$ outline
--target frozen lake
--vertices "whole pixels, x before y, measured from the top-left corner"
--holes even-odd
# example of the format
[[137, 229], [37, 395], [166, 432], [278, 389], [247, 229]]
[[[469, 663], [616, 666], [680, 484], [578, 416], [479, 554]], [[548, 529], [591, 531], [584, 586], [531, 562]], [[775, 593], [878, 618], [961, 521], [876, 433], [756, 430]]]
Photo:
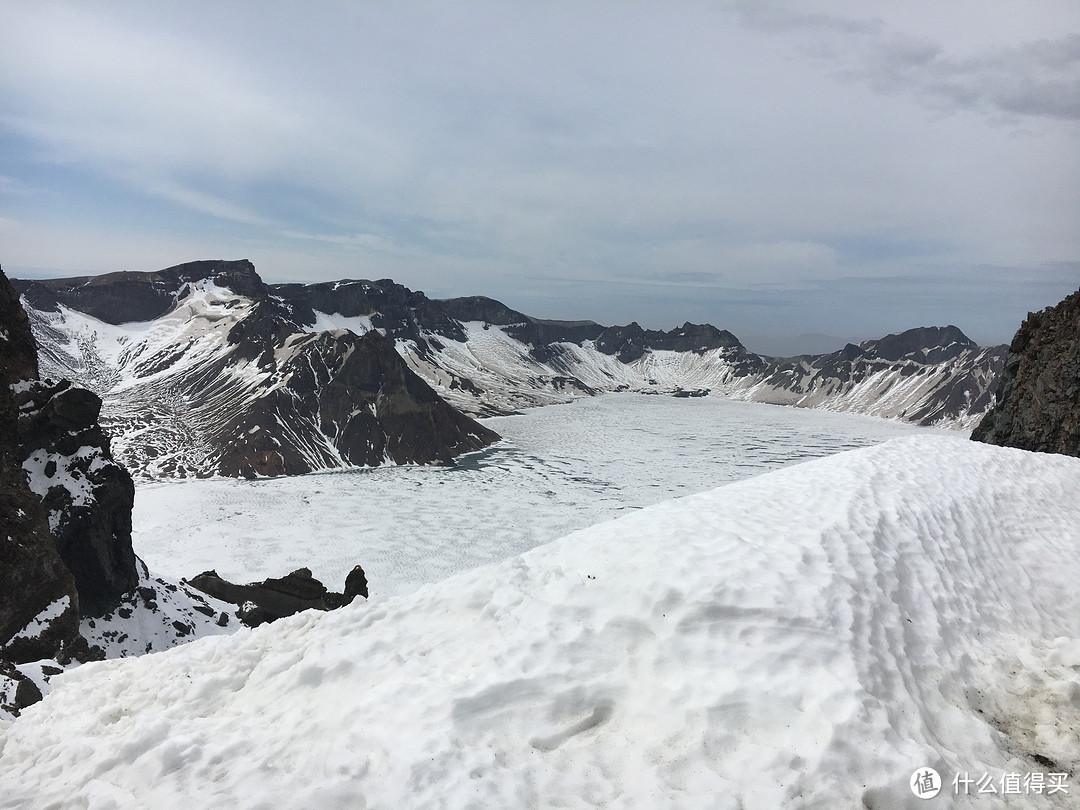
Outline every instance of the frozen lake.
[[156, 573], [179, 579], [212, 568], [233, 581], [255, 581], [306, 566], [331, 589], [340, 590], [346, 574], [357, 562], [365, 568], [373, 594], [397, 594], [475, 566], [509, 557], [578, 529], [659, 501], [706, 490], [791, 464], [916, 433], [939, 432], [869, 417], [733, 401], [720, 398], [680, 399], [629, 394], [612, 394], [483, 421], [504, 436], [503, 443], [466, 458], [456, 468], [386, 467], [256, 481], [216, 479], [149, 484], [138, 488], [133, 518], [135, 551]]

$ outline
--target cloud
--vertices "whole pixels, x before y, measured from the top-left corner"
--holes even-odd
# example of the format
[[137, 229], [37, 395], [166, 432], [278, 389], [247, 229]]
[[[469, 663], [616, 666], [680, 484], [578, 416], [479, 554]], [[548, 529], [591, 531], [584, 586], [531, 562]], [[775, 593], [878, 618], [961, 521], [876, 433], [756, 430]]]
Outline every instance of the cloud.
[[[1001, 4], [991, 9], [977, 3], [963, 19], [963, 26], [979, 25], [991, 38], [970, 42], [970, 32], [954, 33], [951, 44], [940, 39], [950, 28], [950, 13], [960, 7], [923, 6], [923, 17], [913, 19], [912, 13], [889, 8], [888, 21], [881, 16], [864, 16], [873, 3], [856, 6], [858, 13], [830, 13], [806, 8], [821, 7], [849, 8], [842, 4], [803, 3], [796, 6], [781, 2], [743, 2], [733, 6], [737, 19], [748, 29], [774, 35], [798, 36], [801, 49], [827, 64], [842, 79], [863, 83], [880, 94], [907, 94], [937, 112], [972, 111], [993, 122], [1015, 124], [1018, 120], [1046, 118], [1068, 121], [1080, 121], [1080, 33], [1068, 32], [1067, 22], [1051, 35], [1017, 41], [1023, 34], [1002, 31], [994, 13], [1017, 28], [1016, 13], [1038, 18], [1040, 6]], [[1048, 13], [1042, 30], [1051, 29], [1054, 17]], [[924, 24], [927, 18], [938, 22], [937, 28]]]
[[848, 78], [865, 81], [878, 92], [912, 94], [936, 109], [951, 111], [965, 110], [1011, 121], [1025, 117], [1042, 117], [1080, 122], [1080, 34], [1070, 34], [1053, 40], [1046, 39], [1015, 46], [990, 49], [967, 57], [951, 55], [940, 45], [928, 40], [902, 36], [891, 36], [880, 42], [862, 64], [843, 72]]
[[801, 10], [795, 10], [786, 5], [758, 0], [746, 0], [735, 4], [734, 9], [741, 22], [749, 28], [772, 33], [795, 31], [803, 29], [820, 29], [845, 34], [853, 34], [860, 35], [878, 33], [886, 26], [880, 17], [864, 17], [854, 18], [819, 12], [808, 12]]
[[[1008, 19], [982, 4], [845, 0], [726, 4], [334, 3], [309, 4], [208, 3], [21, 4], [0, 2], [6, 39], [0, 59], [1, 214], [24, 224], [23, 238], [4, 243], [5, 262], [26, 266], [146, 270], [200, 256], [251, 257], [269, 279], [389, 277], [436, 295], [489, 294], [546, 317], [590, 317], [663, 323], [734, 318], [737, 305], [785, 324], [801, 295], [825, 307], [814, 291], [837, 278], [897, 277], [993, 262], [1025, 267], [1033, 279], [1050, 263], [1080, 256], [1080, 155], [1075, 148], [1075, 46], [1066, 11]], [[879, 315], [892, 304], [885, 294], [860, 306]], [[829, 332], [829, 323], [806, 323], [799, 331]], [[959, 297], [956, 285], [924, 285]], [[818, 318], [855, 316], [827, 308]], [[872, 285], [851, 285], [872, 297]]]

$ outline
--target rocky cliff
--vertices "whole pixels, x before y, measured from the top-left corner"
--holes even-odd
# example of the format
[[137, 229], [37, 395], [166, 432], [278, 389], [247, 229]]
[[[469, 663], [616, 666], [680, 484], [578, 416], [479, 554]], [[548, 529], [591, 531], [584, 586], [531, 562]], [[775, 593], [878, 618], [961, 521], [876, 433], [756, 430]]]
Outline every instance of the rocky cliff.
[[79, 601], [74, 578], [61, 559], [49, 530], [48, 516], [39, 498], [29, 489], [22, 465], [22, 452], [18, 439], [17, 408], [12, 391], [37, 376], [36, 354], [28, 322], [5, 275], [0, 270], [0, 658], [19, 663], [50, 657], [61, 653], [79, 640]]
[[979, 347], [954, 326], [916, 328], [821, 355], [786, 358], [765, 357], [748, 351], [732, 333], [707, 324], [687, 324], [668, 331], [643, 329], [638, 323], [606, 327], [590, 321], [539, 320], [482, 295], [436, 301], [383, 279], [377, 282], [347, 281], [315, 285], [269, 285], [296, 320], [313, 329], [343, 326], [356, 330], [377, 330], [395, 338], [395, 347], [410, 366], [455, 407], [472, 414], [488, 416], [612, 390], [694, 397], [710, 393], [763, 402], [849, 411], [931, 425], [965, 427], [974, 424], [987, 409], [1004, 359], [1005, 347]]
[[1011, 342], [993, 406], [973, 432], [972, 439], [998, 445], [1037, 451], [1080, 456], [1080, 290], [1054, 306], [1037, 313], [1029, 313]]
[[134, 484], [127, 470], [113, 461], [109, 440], [98, 421], [102, 402], [98, 396], [67, 381], [53, 382], [27, 381], [16, 390], [15, 401], [19, 409], [18, 432], [22, 465], [32, 491], [39, 497], [46, 510], [53, 541], [67, 569], [74, 575], [82, 615], [99, 615], [115, 607], [121, 597], [137, 585], [138, 580], [131, 538], [131, 513], [134, 501]]

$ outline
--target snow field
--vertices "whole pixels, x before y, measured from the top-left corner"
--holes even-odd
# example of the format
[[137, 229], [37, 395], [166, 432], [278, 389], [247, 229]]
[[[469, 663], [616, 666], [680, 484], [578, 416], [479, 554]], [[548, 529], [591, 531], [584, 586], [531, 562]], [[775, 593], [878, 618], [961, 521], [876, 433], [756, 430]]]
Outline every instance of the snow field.
[[[1080, 758], [1075, 694], [1080, 693], [1080, 560], [1080, 461], [921, 435], [813, 461], [628, 514], [494, 565], [478, 568], [399, 597], [374, 599], [323, 615], [311, 612], [233, 636], [204, 639], [160, 655], [87, 665], [54, 679], [54, 692], [0, 735], [0, 807], [478, 808], [505, 807], [779, 808], [926, 808], [907, 787], [912, 770], [934, 766], [949, 782], [954, 772], [1073, 771]], [[1076, 796], [946, 797], [941, 807], [1075, 807]]]
[[461, 459], [455, 468], [385, 467], [251, 482], [220, 479], [138, 485], [133, 521], [135, 550], [156, 573], [178, 579], [212, 568], [232, 581], [255, 581], [307, 567], [330, 588], [339, 590], [355, 563], [364, 566], [373, 594], [398, 594], [479, 565], [498, 561], [607, 518], [675, 496], [693, 493], [803, 460], [876, 443], [896, 436], [925, 434], [925, 429], [866, 417], [792, 409], [711, 398], [684, 400], [628, 394], [607, 395], [484, 422], [505, 437], [500, 445]]

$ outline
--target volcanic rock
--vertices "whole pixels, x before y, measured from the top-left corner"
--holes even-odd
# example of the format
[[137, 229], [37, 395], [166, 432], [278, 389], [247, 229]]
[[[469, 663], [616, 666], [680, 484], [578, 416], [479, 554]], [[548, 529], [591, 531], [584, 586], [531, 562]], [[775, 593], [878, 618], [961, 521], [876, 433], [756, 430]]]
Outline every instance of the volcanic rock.
[[343, 594], [345, 604], [351, 603], [357, 596], [368, 597], [368, 585], [365, 573], [362, 567], [358, 565], [351, 570], [346, 579]]
[[[151, 273], [121, 273], [101, 277], [18, 282], [28, 301], [34, 302], [34, 328], [50, 348], [44, 361], [52, 374], [82, 380], [107, 399], [107, 424], [121, 437], [115, 452], [130, 466], [147, 476], [227, 475], [247, 478], [296, 474], [344, 466], [376, 466], [384, 463], [451, 464], [457, 455], [483, 448], [500, 437], [452, 408], [408, 366], [394, 348], [394, 339], [407, 341], [422, 354], [440, 347], [439, 338], [462, 338], [461, 326], [422, 294], [388, 281], [266, 286], [248, 261], [196, 261]], [[97, 353], [95, 339], [66, 340], [63, 328], [69, 317], [75, 330], [104, 329], [85, 320], [85, 314], [109, 323], [168, 324], [159, 329], [102, 330], [118, 349], [106, 359]], [[314, 331], [315, 311], [348, 317], [369, 316], [370, 329]]]
[[19, 409], [18, 432], [23, 469], [29, 474], [29, 486], [40, 498], [49, 516], [49, 526], [61, 559], [74, 576], [79, 595], [79, 607], [82, 615], [100, 615], [116, 606], [121, 596], [137, 586], [138, 579], [131, 539], [131, 515], [134, 499], [134, 486], [130, 474], [112, 459], [109, 440], [98, 422], [101, 400], [95, 394], [65, 381], [55, 384], [36, 381], [24, 385], [14, 396]]
[[12, 393], [38, 374], [36, 356], [28, 322], [13, 289], [0, 269], [0, 657], [18, 663], [50, 657], [79, 640], [79, 599], [74, 578], [61, 559], [49, 530], [46, 512], [40, 500], [27, 486], [17, 428], [17, 407]]
[[240, 609], [238, 615], [242, 622], [253, 627], [309, 609], [330, 610], [351, 602], [358, 595], [367, 597], [367, 581], [362, 568], [356, 565], [347, 577], [344, 594], [330, 591], [305, 568], [300, 568], [281, 578], [269, 578], [258, 583], [236, 584], [222, 578], [213, 570], [202, 572], [185, 583], [217, 599], [237, 605]]
[[992, 408], [972, 433], [972, 440], [1035, 451], [1080, 456], [1080, 290], [1054, 306], [1028, 315], [1012, 340]]

